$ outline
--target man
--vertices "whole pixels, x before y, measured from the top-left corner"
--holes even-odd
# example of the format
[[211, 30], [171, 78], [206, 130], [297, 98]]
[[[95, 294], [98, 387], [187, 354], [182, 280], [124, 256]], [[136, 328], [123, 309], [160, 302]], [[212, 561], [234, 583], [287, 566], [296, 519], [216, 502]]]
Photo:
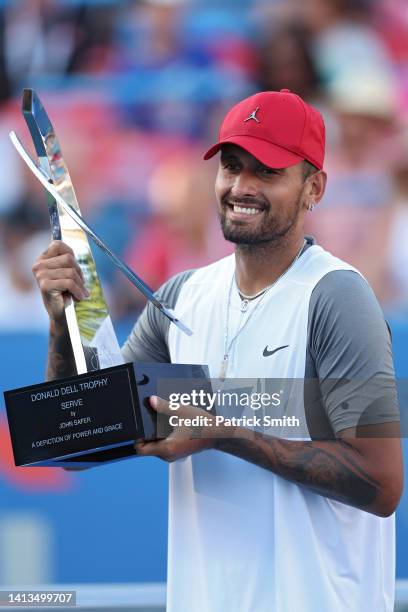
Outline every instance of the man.
[[[154, 455], [172, 462], [170, 473], [168, 587], [168, 610], [175, 612], [339, 612], [347, 609], [354, 612], [391, 611], [393, 607], [394, 575], [394, 515], [402, 489], [402, 465], [395, 399], [388, 386], [380, 400], [360, 409], [361, 386], [335, 385], [329, 381], [355, 381], [394, 380], [389, 334], [382, 313], [369, 286], [357, 271], [303, 237], [304, 218], [323, 197], [326, 181], [324, 170], [324, 123], [319, 113], [290, 91], [258, 93], [232, 107], [223, 122], [218, 143], [207, 152], [206, 159], [221, 150], [216, 186], [219, 214], [225, 238], [237, 244], [235, 254], [202, 269], [181, 273], [163, 285], [159, 293], [195, 333], [190, 337], [183, 335], [148, 304], [122, 350], [126, 361], [166, 361], [208, 364], [212, 377], [317, 379], [321, 400], [310, 402], [306, 390], [302, 407], [309, 434], [304, 440], [285, 439], [237, 427], [232, 435], [222, 428], [214, 435], [213, 420], [199, 440], [174, 434], [167, 440], [137, 443], [139, 455]], [[62, 292], [69, 291], [77, 300], [86, 298], [83, 278], [68, 246], [55, 241], [33, 266], [51, 322], [48, 378], [72, 374], [72, 359], [63, 314]], [[152, 397], [152, 407], [160, 412], [170, 412], [165, 401]], [[192, 414], [188, 407], [178, 414]]]

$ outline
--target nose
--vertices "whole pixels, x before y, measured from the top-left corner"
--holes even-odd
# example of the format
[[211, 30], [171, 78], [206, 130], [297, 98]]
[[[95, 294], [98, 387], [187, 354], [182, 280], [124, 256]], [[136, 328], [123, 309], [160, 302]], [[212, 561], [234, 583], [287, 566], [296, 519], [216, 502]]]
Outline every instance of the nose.
[[247, 196], [251, 197], [255, 197], [258, 193], [258, 189], [257, 178], [253, 173], [247, 170], [243, 169], [239, 173], [235, 175], [231, 189], [231, 196], [238, 198]]

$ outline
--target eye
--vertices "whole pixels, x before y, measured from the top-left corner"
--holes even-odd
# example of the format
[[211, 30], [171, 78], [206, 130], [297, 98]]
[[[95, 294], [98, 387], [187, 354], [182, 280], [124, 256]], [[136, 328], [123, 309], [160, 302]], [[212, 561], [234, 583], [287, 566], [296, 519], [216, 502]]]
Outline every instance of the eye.
[[221, 162], [222, 168], [228, 171], [229, 172], [237, 172], [241, 169], [241, 165], [237, 162], [230, 160], [222, 160]]
[[280, 173], [276, 170], [272, 168], [266, 166], [262, 166], [258, 169], [258, 173], [263, 176], [265, 177], [269, 177], [274, 176], [279, 174]]

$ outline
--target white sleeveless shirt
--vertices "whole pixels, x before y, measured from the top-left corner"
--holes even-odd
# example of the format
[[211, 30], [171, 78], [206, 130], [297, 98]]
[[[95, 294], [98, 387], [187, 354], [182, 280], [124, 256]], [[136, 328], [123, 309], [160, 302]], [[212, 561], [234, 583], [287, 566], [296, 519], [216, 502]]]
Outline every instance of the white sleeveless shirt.
[[[395, 535], [394, 516], [384, 519], [313, 493], [262, 468], [223, 452], [208, 450], [170, 465], [168, 584], [168, 612], [345, 612], [389, 612], [393, 609], [395, 564]], [[234, 285], [230, 297], [228, 335], [232, 338], [247, 316], [252, 316], [231, 347], [227, 377], [242, 378], [304, 378], [309, 304], [313, 288], [330, 271], [355, 269], [314, 244], [307, 249], [284, 276], [270, 289], [257, 307], [255, 299], [245, 314], [240, 311], [241, 300]], [[195, 332], [189, 338], [174, 326], [170, 326], [168, 339], [171, 362], [209, 364], [211, 377], [218, 377], [223, 356], [228, 297], [235, 268], [235, 256], [231, 256], [194, 272], [182, 286], [175, 308], [179, 318]], [[267, 359], [263, 356], [264, 345], [272, 347], [289, 346]]]

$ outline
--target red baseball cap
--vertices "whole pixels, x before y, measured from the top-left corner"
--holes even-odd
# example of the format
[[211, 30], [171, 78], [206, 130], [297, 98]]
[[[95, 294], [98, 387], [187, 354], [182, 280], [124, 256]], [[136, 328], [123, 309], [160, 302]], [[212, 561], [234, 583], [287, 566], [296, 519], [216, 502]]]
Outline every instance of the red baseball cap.
[[287, 89], [283, 89], [279, 92], [273, 91], [261, 92], [246, 98], [232, 107], [223, 120], [220, 130], [218, 142], [209, 149], [204, 156], [205, 161], [214, 156], [220, 149], [223, 144], [234, 144], [243, 148], [265, 165], [272, 168], [284, 168], [294, 165], [303, 160], [307, 160], [319, 169], [323, 168], [325, 149], [325, 127], [323, 119], [319, 111], [306, 103], [301, 98]]

